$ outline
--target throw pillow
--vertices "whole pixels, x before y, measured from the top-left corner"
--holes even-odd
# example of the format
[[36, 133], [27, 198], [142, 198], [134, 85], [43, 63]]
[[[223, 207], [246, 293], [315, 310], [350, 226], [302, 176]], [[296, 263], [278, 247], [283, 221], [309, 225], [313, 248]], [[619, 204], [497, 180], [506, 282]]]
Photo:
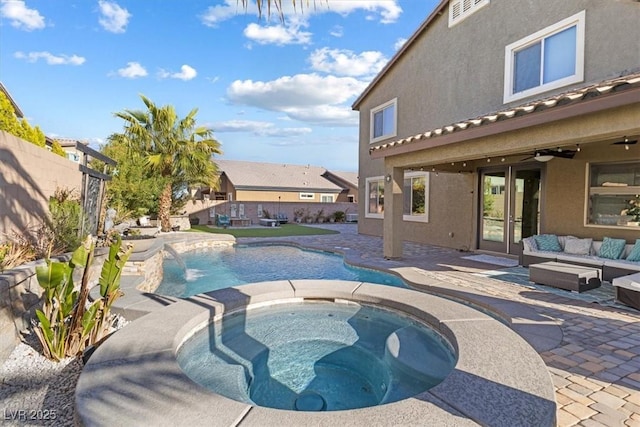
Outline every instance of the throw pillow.
[[574, 238], [576, 239], [570, 239], [566, 240], [565, 245], [564, 252], [566, 253], [580, 255], [589, 255], [593, 239], [589, 238], [583, 239]]
[[562, 249], [557, 236], [553, 234], [545, 234], [541, 235], [537, 235], [534, 237], [539, 251], [561, 252]]
[[603, 242], [600, 248], [600, 252], [599, 256], [603, 258], [614, 259], [619, 259], [622, 255], [625, 248], [626, 242], [624, 239], [616, 239], [604, 237]]
[[631, 251], [626, 258], [626, 260], [631, 261], [640, 261], [640, 239], [637, 239], [634, 245], [631, 250]]

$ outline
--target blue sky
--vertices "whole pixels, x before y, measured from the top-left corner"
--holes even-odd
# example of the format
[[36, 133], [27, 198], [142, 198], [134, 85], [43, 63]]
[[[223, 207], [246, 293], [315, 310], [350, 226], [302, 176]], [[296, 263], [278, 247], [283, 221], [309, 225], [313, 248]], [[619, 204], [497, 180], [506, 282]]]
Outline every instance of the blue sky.
[[259, 18], [253, 1], [245, 12], [235, 0], [63, 0], [0, 0], [0, 78], [31, 124], [40, 126], [47, 136], [87, 140], [97, 149], [111, 133], [122, 131], [122, 121], [112, 116], [117, 111], [145, 109], [139, 94], [145, 95], [158, 105], [172, 104], [181, 117], [198, 107], [197, 123], [213, 128], [215, 139], [222, 142], [223, 159], [315, 165], [338, 171], [357, 171], [358, 114], [350, 109], [352, 103], [377, 73], [434, 8], [438, 0], [317, 0], [307, 8], [305, 0], [295, 2], [305, 10], [292, 13], [291, 0], [282, 0], [285, 11], [285, 23], [276, 16]]

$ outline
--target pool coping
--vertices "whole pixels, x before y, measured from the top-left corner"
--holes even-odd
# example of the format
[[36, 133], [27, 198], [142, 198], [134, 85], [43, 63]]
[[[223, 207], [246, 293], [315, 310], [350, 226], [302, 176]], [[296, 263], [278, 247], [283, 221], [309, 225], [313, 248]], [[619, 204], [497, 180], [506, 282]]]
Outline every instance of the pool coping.
[[[422, 274], [423, 270], [414, 267], [378, 268], [362, 264], [348, 258], [348, 254], [341, 249], [329, 250], [284, 240], [276, 241], [267, 239], [258, 243], [238, 243], [232, 235], [212, 235], [214, 241], [230, 245], [280, 245], [291, 246], [306, 250], [326, 252], [342, 256], [345, 263], [353, 267], [362, 268], [393, 274], [401, 278], [414, 290], [439, 296], [466, 304], [477, 309], [488, 311], [495, 317], [508, 325], [540, 353], [555, 348], [562, 342], [563, 334], [559, 322], [548, 317], [543, 316], [527, 305], [518, 302], [495, 298], [469, 288], [462, 289], [449, 283]], [[142, 276], [122, 276], [121, 287], [124, 295], [115, 301], [112, 307], [113, 312], [123, 315], [127, 320], [132, 321], [150, 313], [182, 300], [182, 298], [165, 296], [139, 290], [144, 285]], [[183, 233], [178, 234], [165, 235], [162, 242], [147, 253], [134, 253], [136, 262], [163, 250], [165, 244], [170, 244], [185, 239], [194, 242], [208, 233]], [[93, 294], [95, 298], [97, 289], [93, 288]]]
[[[89, 359], [77, 384], [75, 399], [77, 424], [89, 426], [116, 425], [229, 425], [244, 426], [269, 425], [402, 425], [423, 424], [427, 419], [430, 425], [473, 425], [512, 426], [516, 420], [521, 425], [555, 426], [556, 408], [553, 384], [546, 366], [537, 352], [509, 327], [489, 316], [469, 307], [437, 296], [411, 290], [358, 282], [328, 280], [293, 280], [257, 283], [219, 290], [182, 300], [150, 313], [122, 329], [103, 343]], [[375, 407], [333, 412], [294, 412], [254, 406], [226, 398], [200, 387], [185, 375], [176, 361], [176, 350], [190, 333], [209, 319], [219, 319], [225, 314], [257, 304], [271, 304], [319, 298], [344, 300], [388, 308], [409, 314], [425, 322], [451, 341], [458, 352], [458, 361], [452, 373], [439, 385], [412, 398]]]

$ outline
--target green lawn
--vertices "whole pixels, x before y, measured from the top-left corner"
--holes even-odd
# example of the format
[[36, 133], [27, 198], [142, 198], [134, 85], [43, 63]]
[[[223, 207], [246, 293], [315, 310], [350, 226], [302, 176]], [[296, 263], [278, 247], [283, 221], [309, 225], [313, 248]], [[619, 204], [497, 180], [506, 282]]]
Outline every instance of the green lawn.
[[337, 231], [294, 224], [284, 224], [278, 227], [262, 227], [232, 228], [223, 228], [211, 227], [204, 225], [194, 225], [190, 230], [195, 231], [222, 234], [229, 234], [235, 237], [275, 237], [296, 236], [311, 235], [338, 234]]

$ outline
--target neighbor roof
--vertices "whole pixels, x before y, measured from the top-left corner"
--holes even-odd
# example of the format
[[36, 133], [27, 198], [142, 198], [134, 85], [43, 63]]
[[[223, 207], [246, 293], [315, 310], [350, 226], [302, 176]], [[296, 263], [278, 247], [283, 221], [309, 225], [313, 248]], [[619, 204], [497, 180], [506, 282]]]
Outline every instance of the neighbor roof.
[[14, 110], [15, 113], [18, 118], [22, 118], [24, 117], [23, 113], [8, 91], [4, 85], [0, 81], [0, 91], [2, 91], [8, 99], [12, 106], [13, 106]]
[[227, 176], [236, 189], [243, 190], [278, 190], [301, 191], [320, 191], [330, 193], [341, 193], [342, 188], [321, 176], [328, 171], [324, 168], [315, 166], [239, 161], [215, 159], [215, 162], [218, 166], [219, 171]]
[[327, 173], [335, 177], [346, 184], [358, 188], [358, 173], [354, 172], [332, 171], [327, 171]]

